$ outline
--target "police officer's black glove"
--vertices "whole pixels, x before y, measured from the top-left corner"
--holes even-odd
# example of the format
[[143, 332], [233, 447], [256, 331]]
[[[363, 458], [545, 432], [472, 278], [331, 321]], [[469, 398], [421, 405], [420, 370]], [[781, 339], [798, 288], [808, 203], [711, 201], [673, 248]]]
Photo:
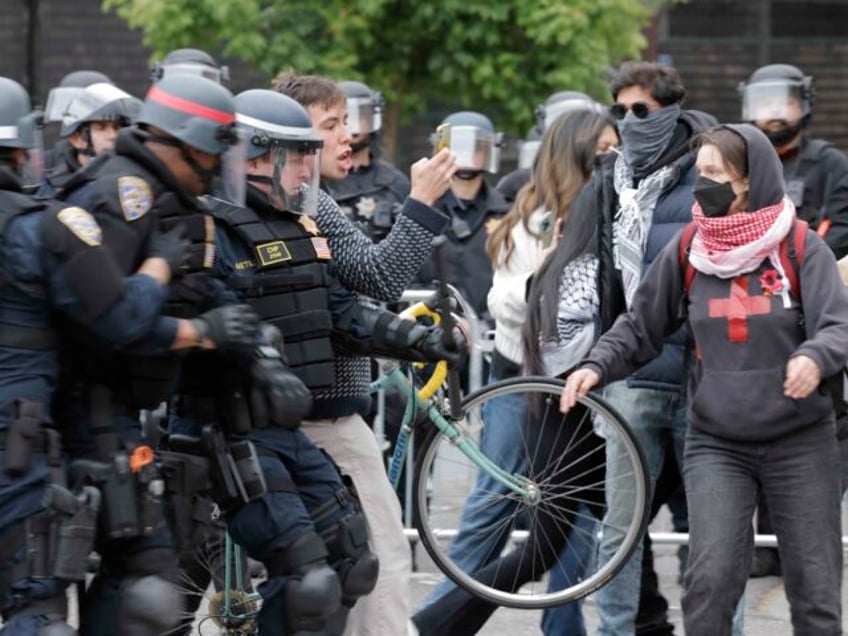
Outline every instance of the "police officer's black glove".
[[464, 334], [457, 326], [453, 328], [451, 341], [446, 345], [443, 341], [443, 332], [441, 328], [433, 327], [426, 329], [426, 334], [413, 344], [413, 348], [429, 361], [435, 361], [446, 360], [452, 367], [459, 368], [463, 364], [468, 354], [468, 344]]
[[219, 307], [209, 311], [192, 320], [198, 334], [198, 340], [202, 341], [208, 338], [219, 349], [228, 348], [233, 349], [252, 348], [256, 345], [260, 327], [259, 317], [249, 305], [231, 305]]
[[267, 346], [258, 347], [256, 358], [251, 367], [250, 409], [253, 421], [260, 424], [269, 422], [281, 428], [289, 430], [296, 429], [311, 409], [312, 404], [311, 393], [307, 387], [284, 363], [276, 350]]
[[170, 267], [172, 280], [182, 276], [190, 254], [190, 243], [184, 223], [179, 223], [171, 229], [165, 232], [155, 230], [148, 239], [147, 256], [151, 258], [156, 257], [164, 259]]

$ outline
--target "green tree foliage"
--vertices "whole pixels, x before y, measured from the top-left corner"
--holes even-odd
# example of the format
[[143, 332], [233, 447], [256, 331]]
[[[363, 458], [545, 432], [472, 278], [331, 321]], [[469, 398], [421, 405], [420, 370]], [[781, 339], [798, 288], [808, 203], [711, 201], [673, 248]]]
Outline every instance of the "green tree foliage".
[[532, 122], [532, 106], [556, 90], [581, 90], [607, 102], [607, 69], [624, 59], [637, 57], [646, 43], [641, 31], [661, 0], [105, 0], [103, 8], [116, 10], [132, 27], [144, 29], [145, 40], [160, 56], [177, 47], [194, 46], [240, 58], [262, 69], [269, 77], [286, 68], [344, 79], [358, 79], [383, 92], [390, 106], [389, 123], [396, 124], [398, 115], [409, 116], [421, 111], [433, 99], [491, 113], [500, 128], [523, 134]]

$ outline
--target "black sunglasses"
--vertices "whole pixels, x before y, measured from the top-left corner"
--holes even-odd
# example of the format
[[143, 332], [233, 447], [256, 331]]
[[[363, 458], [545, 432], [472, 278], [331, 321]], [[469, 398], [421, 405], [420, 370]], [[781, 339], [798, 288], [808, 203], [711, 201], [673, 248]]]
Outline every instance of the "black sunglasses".
[[623, 120], [629, 109], [637, 119], [646, 119], [650, 113], [650, 108], [648, 104], [644, 102], [635, 102], [628, 107], [624, 104], [616, 103], [610, 106], [610, 112], [616, 120]]

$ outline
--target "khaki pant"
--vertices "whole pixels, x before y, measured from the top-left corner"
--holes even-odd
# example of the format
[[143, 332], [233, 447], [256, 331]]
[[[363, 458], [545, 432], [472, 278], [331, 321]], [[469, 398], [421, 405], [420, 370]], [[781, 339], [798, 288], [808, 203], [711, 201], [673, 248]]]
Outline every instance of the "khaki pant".
[[372, 550], [379, 559], [379, 577], [376, 587], [370, 595], [359, 600], [350, 615], [345, 635], [370, 636], [402, 636], [407, 633], [407, 625], [410, 612], [408, 587], [411, 570], [411, 555], [409, 545], [404, 535], [400, 505], [388, 479], [382, 456], [373, 432], [359, 414], [331, 420], [304, 421], [301, 428], [313, 442], [327, 452], [345, 473], [351, 477], [357, 490], [370, 528]]

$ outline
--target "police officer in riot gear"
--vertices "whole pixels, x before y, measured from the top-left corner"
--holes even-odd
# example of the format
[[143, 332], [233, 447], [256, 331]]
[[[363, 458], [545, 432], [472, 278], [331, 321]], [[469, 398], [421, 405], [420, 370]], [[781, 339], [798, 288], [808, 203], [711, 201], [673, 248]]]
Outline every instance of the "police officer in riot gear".
[[560, 91], [548, 97], [544, 103], [539, 105], [535, 110], [536, 122], [528, 132], [524, 141], [520, 144], [518, 164], [517, 169], [504, 176], [497, 184], [496, 188], [504, 197], [511, 206], [514, 202], [519, 190], [526, 184], [530, 177], [530, 171], [536, 156], [541, 146], [542, 135], [558, 116], [569, 111], [582, 108], [590, 108], [603, 111], [604, 107], [593, 100], [587, 95], [578, 91]]
[[[234, 182], [222, 157], [237, 141], [233, 98], [225, 88], [209, 80], [187, 74], [164, 78], [149, 90], [135, 126], [120, 132], [113, 156], [104, 163], [91, 187], [90, 208], [103, 229], [103, 241], [123, 271], [131, 271], [147, 252], [153, 231], [183, 228], [189, 242], [184, 250], [178, 278], [170, 284], [164, 313], [190, 325], [194, 344], [230, 349], [246, 372], [256, 380], [253, 387], [275, 417], [285, 408], [277, 379], [280, 364], [250, 355], [257, 342], [258, 324], [254, 311], [234, 303], [235, 298], [212, 274], [216, 256], [214, 224], [198, 200], [218, 177], [225, 184]], [[125, 634], [158, 634], [173, 627], [180, 617], [180, 597], [174, 582], [179, 572], [173, 538], [165, 522], [162, 494], [172, 494], [150, 449], [142, 443], [138, 410], [154, 408], [171, 395], [180, 371], [180, 357], [152, 347], [121, 354], [92, 343], [89, 331], [69, 328], [63, 338], [66, 356], [54, 412], [62, 415], [63, 439], [71, 459], [72, 481], [99, 486], [103, 498], [97, 542], [102, 567], [83, 598], [80, 614], [81, 630], [88, 634], [112, 634], [117, 624]], [[238, 447], [241, 454], [230, 463], [224, 458], [215, 465], [237, 465], [230, 477], [251, 485], [249, 496], [261, 496], [263, 485], [255, 487], [250, 444]], [[227, 451], [214, 445], [216, 437], [208, 435], [210, 464]], [[177, 528], [176, 537], [188, 537], [192, 533]]]
[[195, 75], [209, 79], [223, 85], [230, 84], [229, 68], [225, 65], [219, 66], [211, 55], [201, 49], [187, 48], [181, 48], [170, 52], [159, 62], [155, 64], [151, 72], [151, 82], [155, 83], [168, 75], [181, 74]]
[[811, 120], [815, 93], [813, 76], [805, 75], [799, 68], [786, 64], [771, 64], [758, 69], [740, 87], [743, 120], [753, 123], [767, 135], [777, 151], [783, 165], [787, 192], [795, 204], [798, 217], [806, 221], [823, 237], [838, 259], [848, 255], [848, 158], [828, 141], [809, 137], [807, 129]]
[[64, 76], [58, 86], [54, 87], [49, 91], [43, 115], [43, 121], [45, 125], [45, 136], [49, 142], [46, 147], [51, 148], [45, 155], [45, 170], [50, 172], [63, 153], [68, 144], [66, 140], [56, 138], [65, 112], [70, 101], [81, 93], [83, 89], [93, 84], [100, 83], [113, 84], [112, 80], [102, 72], [91, 70], [77, 70]]
[[351, 170], [344, 179], [329, 184], [330, 193], [348, 217], [376, 242], [385, 238], [410, 191], [410, 182], [404, 174], [378, 156], [378, 139], [382, 124], [383, 96], [363, 83], [356, 81], [343, 81], [338, 84], [347, 97], [348, 128], [352, 138]]
[[[74, 181], [93, 178], [94, 169], [90, 178], [79, 172], [95, 158], [105, 152], [113, 149], [119, 130], [131, 124], [138, 112], [142, 102], [111, 84], [95, 83], [81, 90], [79, 94], [71, 99], [64, 110], [60, 137], [68, 142], [57, 147], [58, 156], [54, 167], [47, 175], [39, 191], [40, 196], [50, 197], [59, 195], [64, 188], [74, 189]], [[82, 203], [65, 196], [64, 200], [75, 203]]]
[[[451, 183], [450, 190], [444, 194], [434, 206], [451, 217], [445, 233], [449, 240], [445, 249], [448, 268], [448, 282], [456, 286], [481, 318], [487, 318], [486, 298], [492, 283], [492, 269], [485, 247], [489, 232], [503, 215], [509, 210], [509, 205], [498, 190], [488, 185], [482, 175], [497, 173], [500, 163], [499, 150], [501, 139], [489, 118], [477, 112], [464, 111], [450, 114], [441, 124], [450, 124], [450, 149], [456, 156], [458, 169]], [[435, 277], [435, 265], [430, 261], [424, 265], [415, 280], [422, 285], [431, 285]]]
[[[335, 345], [350, 353], [380, 353], [416, 359], [438, 359], [460, 355], [464, 344], [458, 343], [456, 353], [443, 348], [438, 331], [415, 326], [381, 310], [362, 311], [354, 295], [342, 288], [332, 273], [331, 253], [312, 218], [317, 204], [321, 138], [313, 132], [307, 111], [292, 99], [270, 90], [249, 90], [236, 97], [238, 124], [248, 141], [247, 162], [247, 207], [241, 208], [215, 201], [212, 210], [220, 226], [221, 263], [230, 282], [269, 324], [279, 327], [292, 370], [313, 393], [324, 390], [335, 383]], [[260, 618], [261, 634], [340, 633], [347, 608], [373, 588], [377, 578], [377, 560], [367, 547], [367, 525], [354, 493], [344, 488], [336, 470], [301, 431], [269, 426], [254, 409], [250, 439], [257, 445], [268, 484], [267, 496], [236, 511], [228, 520], [230, 534], [268, 568], [269, 581]], [[177, 415], [197, 416], [188, 407]], [[268, 515], [266, 510], [286, 511], [277, 515]], [[192, 407], [201, 401], [192, 396]]]
[[[103, 243], [103, 230], [85, 209], [24, 196], [18, 176], [30, 150], [37, 142], [26, 91], [12, 79], [0, 78], [0, 511], [0, 605], [4, 622], [2, 633], [8, 636], [66, 636], [76, 633], [64, 623], [66, 612], [65, 588], [70, 581], [85, 579], [101, 498], [97, 490], [88, 486], [69, 491], [57, 429], [62, 423], [50, 409], [59, 370], [58, 334], [55, 329], [56, 314], [87, 326], [98, 339], [112, 347], [129, 346], [146, 337], [163, 348], [177, 344], [166, 336], [178, 326], [159, 317], [172, 271], [179, 267], [185, 247], [180, 231], [150, 237], [147, 260], [140, 261], [135, 275], [125, 277]], [[181, 324], [182, 329], [192, 331], [191, 325]]]

